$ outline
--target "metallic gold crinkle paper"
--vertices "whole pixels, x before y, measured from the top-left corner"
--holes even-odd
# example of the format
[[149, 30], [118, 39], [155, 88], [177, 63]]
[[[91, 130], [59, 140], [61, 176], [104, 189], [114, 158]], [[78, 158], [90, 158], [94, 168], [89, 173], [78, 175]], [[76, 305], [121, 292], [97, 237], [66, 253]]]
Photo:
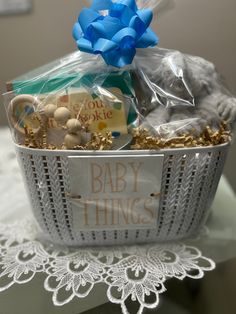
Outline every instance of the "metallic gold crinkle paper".
[[[133, 139], [133, 143], [131, 146], [131, 150], [155, 150], [167, 148], [183, 148], [213, 146], [229, 142], [231, 139], [231, 132], [229, 131], [226, 123], [222, 122], [218, 131], [214, 130], [208, 126], [206, 126], [202, 133], [198, 136], [194, 135], [194, 130], [191, 134], [187, 133], [167, 139], [151, 135], [151, 132], [144, 128], [137, 128], [132, 131]], [[25, 127], [25, 146], [31, 148], [54, 150], [59, 149], [66, 149], [63, 145], [59, 147], [48, 143], [47, 142], [46, 128], [42, 128], [40, 136], [36, 135], [30, 128]], [[106, 132], [105, 136], [100, 133], [93, 133], [90, 141], [85, 145], [75, 146], [74, 150], [111, 150], [112, 148], [113, 140], [111, 132]]]
[[93, 132], [91, 141], [90, 141], [85, 145], [84, 149], [87, 150], [110, 150], [113, 142], [111, 132], [106, 132], [105, 136], [100, 133], [94, 133]]
[[[33, 133], [33, 131], [29, 128], [25, 127], [25, 141], [24, 145], [29, 148], [40, 149], [56, 150], [57, 149], [65, 149], [67, 148], [63, 146], [65, 145], [59, 146], [55, 146], [51, 144], [48, 144], [47, 141], [46, 129], [42, 129], [42, 132], [39, 137]], [[106, 132], [106, 134], [104, 135], [100, 133], [93, 133], [92, 136], [91, 140], [85, 145], [76, 146], [72, 149], [79, 150], [110, 150], [112, 146], [113, 142], [112, 136], [111, 132]]]
[[199, 147], [212, 146], [221, 144], [229, 142], [231, 139], [231, 132], [229, 131], [225, 122], [222, 122], [218, 131], [216, 131], [207, 126], [199, 136], [193, 135], [195, 134], [186, 133], [179, 136], [174, 137], [167, 139], [162, 138], [153, 136], [147, 129], [139, 128], [133, 130], [133, 136], [134, 142], [131, 148], [135, 150], [149, 150], [169, 148], [176, 148]]

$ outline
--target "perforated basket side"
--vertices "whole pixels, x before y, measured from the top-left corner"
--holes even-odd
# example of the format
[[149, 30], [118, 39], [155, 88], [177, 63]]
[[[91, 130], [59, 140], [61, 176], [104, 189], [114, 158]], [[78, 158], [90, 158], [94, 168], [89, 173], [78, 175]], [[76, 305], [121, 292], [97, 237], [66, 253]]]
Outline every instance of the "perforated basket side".
[[158, 214], [157, 226], [155, 229], [84, 231], [74, 229], [72, 206], [67, 196], [70, 192], [68, 157], [72, 155], [81, 155], [77, 152], [34, 150], [18, 146], [16, 148], [32, 206], [34, 214], [43, 231], [54, 242], [72, 245], [118, 244], [157, 241], [166, 241], [184, 238], [196, 233], [205, 222], [219, 182], [228, 149], [228, 144], [215, 147], [179, 150], [164, 150], [160, 152], [164, 155], [164, 162], [160, 203]]

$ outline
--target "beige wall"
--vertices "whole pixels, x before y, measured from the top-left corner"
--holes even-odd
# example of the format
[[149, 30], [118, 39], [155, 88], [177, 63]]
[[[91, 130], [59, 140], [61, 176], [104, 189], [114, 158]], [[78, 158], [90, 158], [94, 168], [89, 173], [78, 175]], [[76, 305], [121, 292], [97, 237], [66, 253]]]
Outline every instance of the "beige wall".
[[[71, 36], [71, 29], [80, 9], [87, 2], [84, 0], [34, 0], [34, 9], [32, 14], [20, 16], [6, 17], [0, 17], [0, 90], [4, 91], [4, 82], [21, 74], [31, 69], [65, 54], [75, 49], [75, 45]], [[185, 52], [202, 56], [214, 62], [220, 71], [225, 77], [230, 88], [236, 93], [236, 82], [235, 78], [236, 64], [235, 57], [236, 59], [236, 0], [176, 0], [175, 8], [172, 8], [170, 0], [170, 10], [162, 13], [157, 21], [153, 22], [160, 38], [160, 45], [164, 47], [179, 49]], [[232, 171], [236, 154], [236, 147], [231, 152], [226, 168], [226, 172], [233, 183], [234, 177]], [[3, 108], [0, 109], [0, 123], [3, 123], [5, 119]]]

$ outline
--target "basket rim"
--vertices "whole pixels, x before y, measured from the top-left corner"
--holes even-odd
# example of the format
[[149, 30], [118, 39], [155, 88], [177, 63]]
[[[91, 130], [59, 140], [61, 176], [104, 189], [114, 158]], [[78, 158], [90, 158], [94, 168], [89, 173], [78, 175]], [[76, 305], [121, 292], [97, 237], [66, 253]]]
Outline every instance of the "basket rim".
[[178, 148], [174, 148], [155, 150], [120, 150], [114, 151], [110, 150], [98, 151], [86, 150], [88, 151], [70, 150], [56, 150], [38, 149], [30, 148], [14, 143], [14, 146], [18, 149], [16, 150], [27, 151], [33, 154], [48, 155], [48, 154], [57, 156], [59, 155], [72, 156], [70, 155], [83, 156], [94, 156], [125, 155], [148, 155], [167, 154], [169, 155], [183, 153], [196, 153], [227, 150], [231, 144], [231, 142], [225, 143], [213, 146], [199, 147]]

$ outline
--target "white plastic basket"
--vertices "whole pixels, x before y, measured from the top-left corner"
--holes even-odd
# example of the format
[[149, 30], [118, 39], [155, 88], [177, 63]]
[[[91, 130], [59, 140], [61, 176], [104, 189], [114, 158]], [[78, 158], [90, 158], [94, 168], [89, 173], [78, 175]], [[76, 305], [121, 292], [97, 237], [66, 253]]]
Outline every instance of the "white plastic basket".
[[68, 161], [68, 156], [102, 156], [111, 154], [127, 155], [138, 154], [142, 155], [153, 154], [158, 152], [136, 151], [102, 152], [52, 151], [31, 149], [16, 145], [16, 149], [35, 218], [45, 235], [52, 241], [60, 244], [75, 245], [97, 245], [126, 244], [156, 241], [160, 242], [185, 238], [196, 234], [205, 223], [219, 182], [228, 150], [230, 144], [224, 144], [218, 146], [202, 148], [172, 149], [157, 151], [164, 155], [164, 162], [161, 187], [161, 195], [156, 228], [149, 229], [82, 231], [74, 227], [73, 220], [73, 212], [71, 203], [67, 196], [70, 192]]

